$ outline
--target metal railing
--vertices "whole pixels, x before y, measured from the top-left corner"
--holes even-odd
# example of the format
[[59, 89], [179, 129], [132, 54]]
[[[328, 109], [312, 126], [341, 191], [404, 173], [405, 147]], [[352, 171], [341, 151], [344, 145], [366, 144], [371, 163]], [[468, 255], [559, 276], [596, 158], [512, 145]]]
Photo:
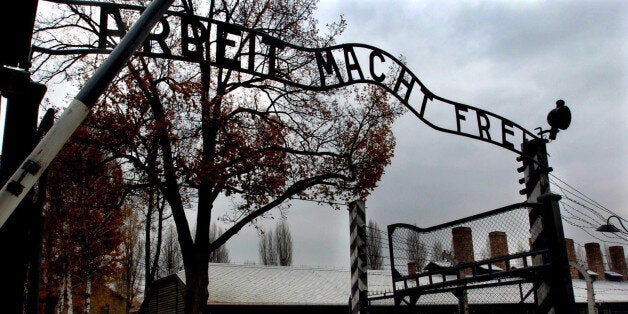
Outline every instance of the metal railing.
[[457, 220], [426, 228], [401, 223], [388, 226], [388, 236], [394, 300], [396, 304], [405, 303], [409, 305], [463, 304], [512, 303], [534, 303], [535, 284], [548, 269], [549, 259], [548, 250], [531, 250], [529, 214], [530, 209], [542, 205], [533, 203], [518, 203]]

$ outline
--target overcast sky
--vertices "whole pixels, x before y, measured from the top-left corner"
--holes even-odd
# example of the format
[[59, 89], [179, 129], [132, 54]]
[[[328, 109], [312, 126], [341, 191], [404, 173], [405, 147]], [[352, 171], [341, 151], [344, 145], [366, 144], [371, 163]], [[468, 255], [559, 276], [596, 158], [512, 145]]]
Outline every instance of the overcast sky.
[[[573, 118], [569, 129], [558, 134], [557, 140], [548, 144], [549, 162], [554, 175], [619, 215], [628, 218], [628, 99], [626, 91], [628, 82], [628, 1], [410, 1], [322, 0], [318, 11], [321, 27], [343, 15], [347, 22], [346, 32], [339, 38], [338, 43], [365, 43], [405, 58], [407, 67], [436, 95], [486, 110], [509, 119], [531, 131], [538, 127], [548, 128], [546, 117], [558, 99], [563, 99], [571, 109]], [[426, 227], [526, 200], [517, 192], [523, 187], [516, 181], [523, 176], [515, 171], [519, 165], [513, 152], [491, 144], [434, 130], [408, 113], [395, 123], [394, 130], [397, 142], [394, 158], [378, 187], [366, 201], [367, 218], [376, 221], [383, 230], [387, 224], [403, 222]], [[349, 268], [349, 219], [347, 210], [335, 211], [329, 207], [306, 202], [296, 202], [285, 213], [291, 228], [294, 242], [294, 264]], [[260, 262], [257, 251], [258, 235], [254, 227], [247, 227], [227, 243], [233, 263]], [[583, 244], [594, 239], [566, 225], [566, 235]], [[261, 222], [266, 227], [274, 226], [275, 220]]]
[[[557, 140], [548, 144], [549, 162], [554, 175], [621, 216], [628, 217], [628, 100], [626, 89], [628, 82], [628, 1], [405, 1], [325, 0], [320, 3], [318, 14], [322, 26], [343, 14], [349, 26], [337, 43], [365, 43], [406, 58], [408, 68], [434, 93], [445, 98], [474, 106], [505, 117], [532, 131], [537, 127], [547, 128], [546, 116], [558, 99], [563, 99], [572, 111], [573, 120], [569, 129], [558, 134]], [[382, 228], [391, 223], [406, 222], [426, 227], [525, 200], [518, 192], [522, 187], [517, 181], [522, 176], [515, 171], [519, 164], [514, 153], [491, 144], [434, 130], [409, 114], [396, 121], [394, 130], [397, 141], [395, 156], [378, 187], [366, 201], [368, 219], [374, 219]], [[342, 267], [349, 268], [349, 220], [347, 211], [334, 211], [330, 207], [296, 201], [286, 213], [294, 240], [294, 264]], [[248, 227], [228, 243], [233, 262], [258, 261], [256, 231]], [[594, 240], [566, 226], [566, 234], [582, 244]]]

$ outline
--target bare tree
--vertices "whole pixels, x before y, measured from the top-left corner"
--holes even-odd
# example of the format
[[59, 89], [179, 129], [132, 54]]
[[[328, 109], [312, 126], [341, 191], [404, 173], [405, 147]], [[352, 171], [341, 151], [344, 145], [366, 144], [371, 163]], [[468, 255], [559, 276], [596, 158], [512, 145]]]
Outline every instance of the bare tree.
[[383, 267], [382, 241], [381, 232], [377, 224], [373, 221], [369, 220], [367, 231], [367, 261], [369, 269], [382, 269]]
[[275, 244], [278, 260], [279, 265], [284, 266], [291, 266], [292, 262], [293, 243], [289, 227], [285, 220], [282, 220], [276, 227], [274, 236]]
[[409, 262], [416, 262], [416, 269], [423, 269], [426, 264], [426, 260], [427, 250], [425, 244], [421, 242], [420, 238], [419, 233], [415, 232], [411, 232], [408, 237], [407, 242], [407, 257]]
[[[209, 258], [209, 262], [218, 263], [229, 263], [230, 261], [229, 252], [225, 244], [224, 244], [211, 252]], [[223, 234], [224, 230], [220, 227], [218, 227], [214, 224], [212, 224], [210, 229], [209, 238], [210, 242], [214, 241]]]
[[164, 236], [162, 243], [162, 248], [160, 274], [163, 276], [172, 274], [178, 272], [182, 267], [182, 258], [176, 236], [176, 231], [174, 226], [170, 225], [167, 230]]
[[[141, 223], [136, 213], [130, 212], [123, 228], [123, 240], [121, 252], [122, 256], [122, 271], [117, 278], [116, 285], [116, 290], [126, 298], [126, 311], [129, 312], [131, 307], [140, 291], [141, 265], [142, 251], [142, 244], [139, 235], [141, 228]], [[124, 211], [130, 211], [126, 207]]]
[[273, 238], [273, 232], [267, 232], [261, 235], [259, 245], [259, 249], [260, 261], [262, 265], [278, 265], [277, 254], [274, 243]]
[[[146, 292], [158, 274], [160, 257], [162, 245], [162, 236], [163, 222], [166, 218], [164, 216], [165, 204], [165, 200], [157, 190], [153, 189], [145, 189], [147, 198], [142, 201], [146, 203], [144, 234], [145, 238], [144, 243], [144, 288]], [[155, 223], [157, 226], [156, 235], [152, 236], [152, 231]], [[157, 220], [153, 222], [153, 215], [157, 214]]]
[[433, 244], [432, 248], [431, 257], [430, 255], [431, 260], [436, 261], [441, 261], [445, 260], [445, 252], [442, 244], [439, 240]]
[[293, 245], [292, 238], [288, 224], [283, 220], [278, 223], [274, 231], [269, 231], [262, 234], [260, 238], [258, 249], [259, 250], [260, 262], [263, 265], [273, 265], [290, 266], [292, 263], [292, 259]]

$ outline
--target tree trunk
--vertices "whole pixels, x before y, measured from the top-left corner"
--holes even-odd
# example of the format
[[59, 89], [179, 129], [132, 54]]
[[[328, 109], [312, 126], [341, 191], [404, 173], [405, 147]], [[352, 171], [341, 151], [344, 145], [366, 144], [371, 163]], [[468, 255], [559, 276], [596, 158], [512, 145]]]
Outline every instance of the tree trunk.
[[155, 253], [153, 258], [153, 262], [150, 270], [151, 284], [155, 279], [156, 277], [159, 278], [158, 270], [159, 266], [160, 257], [162, 244], [163, 214], [165, 205], [161, 202], [159, 198], [159, 194], [156, 194], [155, 205], [157, 209], [158, 213], [157, 222], [157, 236], [155, 248]]
[[60, 282], [59, 289], [59, 297], [58, 306], [57, 304], [58, 309], [57, 312], [59, 313], [63, 313], [63, 311], [65, 303], [66, 295], [67, 291], [65, 286], [66, 282], [66, 276], [62, 275]]
[[86, 313], [90, 313], [91, 309], [91, 299], [92, 287], [91, 276], [87, 276], [86, 282], [85, 301], [85, 307], [84, 312]]
[[67, 306], [68, 310], [67, 313], [73, 313], [73, 305], [72, 286], [72, 280], [70, 271], [68, 271], [67, 278], [67, 285], [65, 293], [66, 293], [67, 299]]
[[185, 313], [194, 314], [204, 313], [206, 311], [206, 307], [208, 296], [208, 262], [200, 262], [196, 261], [194, 267], [186, 267], [185, 274], [186, 272], [186, 285], [184, 301], [185, 303]]
[[[186, 279], [185, 304], [185, 313], [197, 314], [205, 312], [208, 298], [208, 282], [209, 246], [209, 232], [213, 205], [216, 195], [209, 177], [205, 174], [201, 176], [198, 191], [198, 202], [195, 239], [193, 247], [193, 252], [182, 250], [182, 254], [193, 254], [194, 258], [185, 265]], [[214, 101], [209, 101], [207, 91], [210, 85], [210, 67], [203, 67], [201, 71], [202, 90], [201, 99], [202, 120], [201, 124], [202, 136], [202, 161], [205, 166], [214, 164], [216, 145], [217, 127], [212, 118], [219, 116], [222, 101], [220, 97], [215, 98]], [[218, 92], [223, 91], [219, 86]]]
[[153, 192], [149, 190], [149, 196], [148, 205], [145, 223], [145, 239], [144, 246], [145, 244], [144, 267], [144, 291], [149, 291], [150, 286], [152, 283], [154, 278], [151, 275], [151, 242], [152, 238], [151, 233], [152, 222], [153, 204]]

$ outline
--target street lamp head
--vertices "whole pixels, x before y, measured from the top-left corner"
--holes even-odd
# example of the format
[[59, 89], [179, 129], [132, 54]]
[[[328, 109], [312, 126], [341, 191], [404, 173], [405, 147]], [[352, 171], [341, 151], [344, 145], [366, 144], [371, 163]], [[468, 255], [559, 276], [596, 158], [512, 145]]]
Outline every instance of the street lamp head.
[[568, 128], [570, 124], [571, 120], [571, 113], [569, 107], [565, 106], [564, 100], [557, 100], [556, 103], [556, 108], [550, 111], [547, 117], [547, 120], [550, 126], [558, 128], [564, 130]]
[[599, 232], [615, 233], [622, 232], [617, 227], [611, 224], [604, 224], [602, 225], [595, 230]]
[[563, 99], [556, 101], [556, 108], [550, 111], [547, 117], [547, 122], [551, 127], [549, 139], [553, 140], [556, 138], [556, 134], [561, 130], [565, 130], [569, 127], [571, 120], [571, 113], [569, 107], [565, 106], [565, 103]]
[[614, 215], [611, 215], [607, 220], [606, 224], [604, 224], [597, 228], [596, 231], [603, 232], [613, 233], [617, 233], [622, 232], [621, 230], [614, 225], [610, 223], [610, 219], [614, 217], [614, 218], [618, 218], [617, 219], [624, 230], [628, 231], [625, 227], [622, 222], [622, 218], [618, 216]]

